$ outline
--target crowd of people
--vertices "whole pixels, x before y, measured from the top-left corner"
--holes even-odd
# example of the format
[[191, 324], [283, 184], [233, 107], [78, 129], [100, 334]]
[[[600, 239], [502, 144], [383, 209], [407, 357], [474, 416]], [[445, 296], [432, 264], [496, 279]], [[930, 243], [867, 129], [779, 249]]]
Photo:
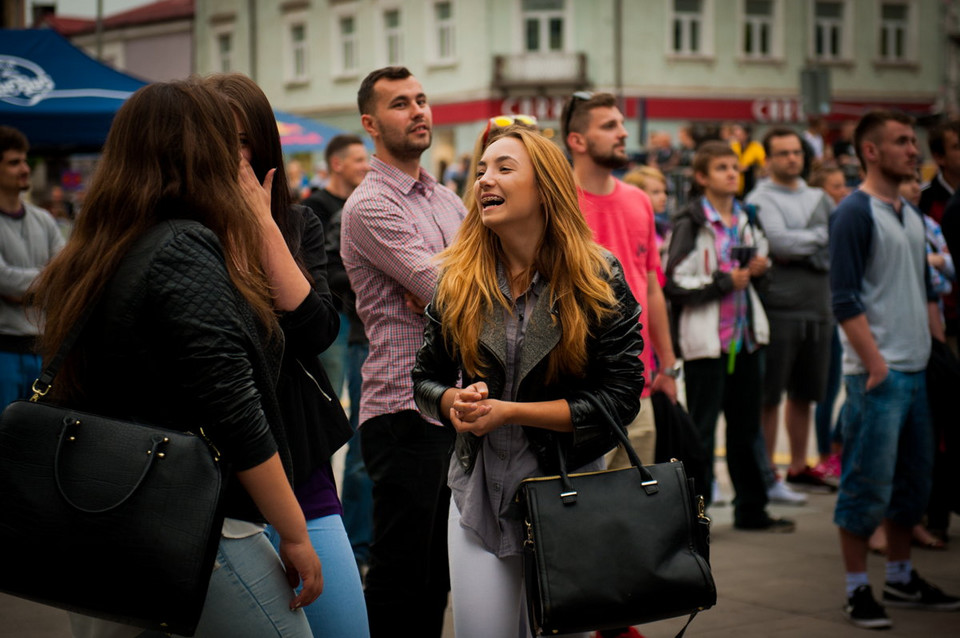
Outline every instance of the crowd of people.
[[[189, 430], [200, 423], [233, 466], [227, 514], [198, 636], [386, 636], [404, 629], [439, 638], [450, 593], [457, 638], [530, 635], [525, 607], [521, 525], [514, 496], [522, 479], [557, 473], [558, 449], [571, 472], [623, 467], [630, 462], [596, 414], [597, 400], [617, 416], [641, 460], [657, 462], [667, 423], [654, 396], [689, 410], [704, 468], [695, 478], [708, 506], [724, 501], [713, 476], [718, 418], [723, 413], [735, 530], [795, 533], [796, 521], [769, 514], [769, 503], [803, 504], [811, 493], [838, 493], [834, 516], [846, 578], [845, 617], [861, 628], [890, 627], [885, 607], [958, 610], [960, 601], [929, 583], [912, 567], [911, 546], [946, 549], [950, 512], [957, 509], [950, 411], [941, 409], [943, 384], [926, 384], [930, 356], [955, 357], [958, 327], [956, 274], [950, 249], [960, 250], [960, 122], [943, 122], [928, 134], [937, 176], [921, 189], [914, 121], [900, 112], [874, 111], [844, 125], [834, 145], [826, 144], [822, 119], [802, 131], [777, 125], [755, 141], [749, 127], [732, 123], [704, 141], [685, 128], [679, 151], [662, 132], [651, 135], [647, 165], [628, 171], [627, 128], [616, 98], [610, 93], [574, 92], [560, 117], [562, 147], [540, 134], [536, 117], [493, 116], [455, 170], [437, 180], [420, 163], [432, 140], [432, 113], [425, 89], [406, 67], [386, 67], [369, 73], [358, 89], [359, 122], [374, 144], [371, 158], [359, 136], [339, 135], [325, 149], [325, 184], [312, 191], [287, 173], [269, 101], [254, 82], [238, 73], [147, 85], [119, 110], [80, 215], [71, 215], [58, 194], [58, 217], [21, 200], [29, 184], [26, 138], [0, 126], [0, 388], [5, 404], [23, 396], [87, 307], [95, 317], [64, 364], [53, 399], [83, 408]], [[151, 636], [139, 629], [71, 613], [75, 636]], [[887, 555], [881, 601], [872, 592], [866, 561], [870, 549]], [[781, 428], [786, 432], [790, 457], [782, 476], [774, 456]], [[341, 490], [330, 463], [334, 451], [348, 446]], [[640, 635], [635, 627], [598, 631], [601, 638]], [[806, 455], [813, 422], [819, 459], [812, 466]], [[839, 418], [833, 419], [842, 380], [845, 394]], [[691, 189], [678, 198], [678, 170]], [[346, 384], [350, 415], [337, 399]]]

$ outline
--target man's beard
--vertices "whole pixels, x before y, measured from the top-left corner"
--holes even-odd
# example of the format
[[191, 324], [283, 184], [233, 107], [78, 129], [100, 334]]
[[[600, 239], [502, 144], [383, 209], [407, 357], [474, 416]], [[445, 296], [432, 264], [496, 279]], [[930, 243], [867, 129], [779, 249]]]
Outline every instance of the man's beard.
[[425, 142], [412, 142], [404, 135], [400, 135], [395, 138], [391, 136], [383, 136], [383, 142], [385, 147], [390, 154], [399, 159], [405, 159], [410, 160], [419, 158], [425, 150], [429, 148], [432, 142], [432, 133], [431, 131]]
[[603, 154], [598, 153], [593, 144], [588, 143], [588, 153], [593, 161], [600, 166], [614, 170], [625, 167], [629, 163], [629, 159], [625, 155], [618, 155], [612, 149], [609, 153]]

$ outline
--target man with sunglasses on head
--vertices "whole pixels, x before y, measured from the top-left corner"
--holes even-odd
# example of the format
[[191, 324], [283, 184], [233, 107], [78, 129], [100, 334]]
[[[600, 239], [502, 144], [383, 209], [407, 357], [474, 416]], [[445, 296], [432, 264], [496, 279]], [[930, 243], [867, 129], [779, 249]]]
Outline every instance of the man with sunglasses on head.
[[[680, 370], [673, 350], [664, 295], [657, 276], [660, 260], [656, 239], [654, 213], [649, 197], [641, 190], [614, 178], [613, 171], [628, 165], [625, 143], [628, 134], [624, 126], [624, 117], [613, 94], [577, 92], [567, 101], [561, 116], [563, 139], [572, 158], [581, 210], [597, 242], [612, 252], [622, 264], [627, 281], [642, 310], [642, 335], [645, 346], [642, 356], [646, 383], [643, 390], [640, 413], [628, 428], [628, 435], [640, 457], [646, 463], [654, 463], [656, 437], [651, 394], [663, 391], [674, 404], [677, 399], [676, 379]], [[608, 467], [615, 468], [630, 465], [625, 453], [617, 448], [607, 456]], [[651, 385], [652, 354], [649, 343], [659, 358], [660, 369]]]
[[373, 536], [364, 588], [372, 636], [413, 635], [440, 638], [449, 589], [446, 530], [450, 496], [447, 473], [454, 433], [427, 421], [416, 409], [411, 373], [425, 330], [424, 306], [432, 296], [438, 273], [433, 257], [452, 242], [467, 211], [458, 197], [420, 166], [420, 157], [432, 142], [432, 113], [421, 83], [405, 67], [387, 67], [371, 72], [361, 83], [357, 98], [362, 124], [376, 146], [369, 171], [348, 199], [342, 211], [341, 256], [356, 297], [356, 308], [370, 342], [369, 354], [363, 366], [360, 417], [361, 452], [373, 486]]

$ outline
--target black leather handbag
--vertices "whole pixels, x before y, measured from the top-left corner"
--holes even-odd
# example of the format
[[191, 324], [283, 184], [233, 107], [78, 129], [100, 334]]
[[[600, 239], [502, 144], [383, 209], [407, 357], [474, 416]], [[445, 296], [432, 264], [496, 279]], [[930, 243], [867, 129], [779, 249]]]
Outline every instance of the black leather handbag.
[[221, 505], [226, 481], [218, 451], [200, 435], [85, 413], [65, 407], [37, 402], [50, 386], [57, 369], [82, 328], [86, 316], [76, 324], [57, 355], [34, 385], [34, 398], [10, 403], [0, 417], [0, 591], [74, 612], [154, 630], [192, 636], [199, 621], [213, 567], [224, 517]]
[[524, 573], [529, 621], [534, 635], [581, 632], [630, 626], [678, 616], [690, 615], [680, 637], [697, 612], [715, 605], [716, 590], [709, 563], [709, 520], [704, 514], [704, 498], [694, 495], [692, 481], [687, 478], [681, 461], [643, 466], [624, 433], [598, 398], [591, 397], [626, 449], [633, 466], [625, 469], [568, 475], [562, 451], [560, 476], [530, 478], [522, 482], [517, 495], [524, 512]]

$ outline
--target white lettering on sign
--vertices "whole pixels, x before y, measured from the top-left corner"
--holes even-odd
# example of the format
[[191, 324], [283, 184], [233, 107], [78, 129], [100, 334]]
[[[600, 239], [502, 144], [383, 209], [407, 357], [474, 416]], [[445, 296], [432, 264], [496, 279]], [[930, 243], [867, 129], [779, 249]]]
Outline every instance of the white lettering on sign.
[[550, 97], [546, 96], [523, 96], [504, 99], [501, 106], [502, 114], [525, 115], [532, 115], [541, 121], [559, 120], [566, 98], [561, 96]]
[[45, 98], [54, 88], [54, 83], [51, 77], [38, 65], [28, 60], [12, 56], [0, 56], [0, 100], [19, 106], [32, 106]]
[[774, 98], [755, 99], [751, 104], [751, 112], [756, 121], [762, 123], [778, 123], [801, 122], [805, 120], [802, 104], [799, 100], [791, 98], [778, 99]]

